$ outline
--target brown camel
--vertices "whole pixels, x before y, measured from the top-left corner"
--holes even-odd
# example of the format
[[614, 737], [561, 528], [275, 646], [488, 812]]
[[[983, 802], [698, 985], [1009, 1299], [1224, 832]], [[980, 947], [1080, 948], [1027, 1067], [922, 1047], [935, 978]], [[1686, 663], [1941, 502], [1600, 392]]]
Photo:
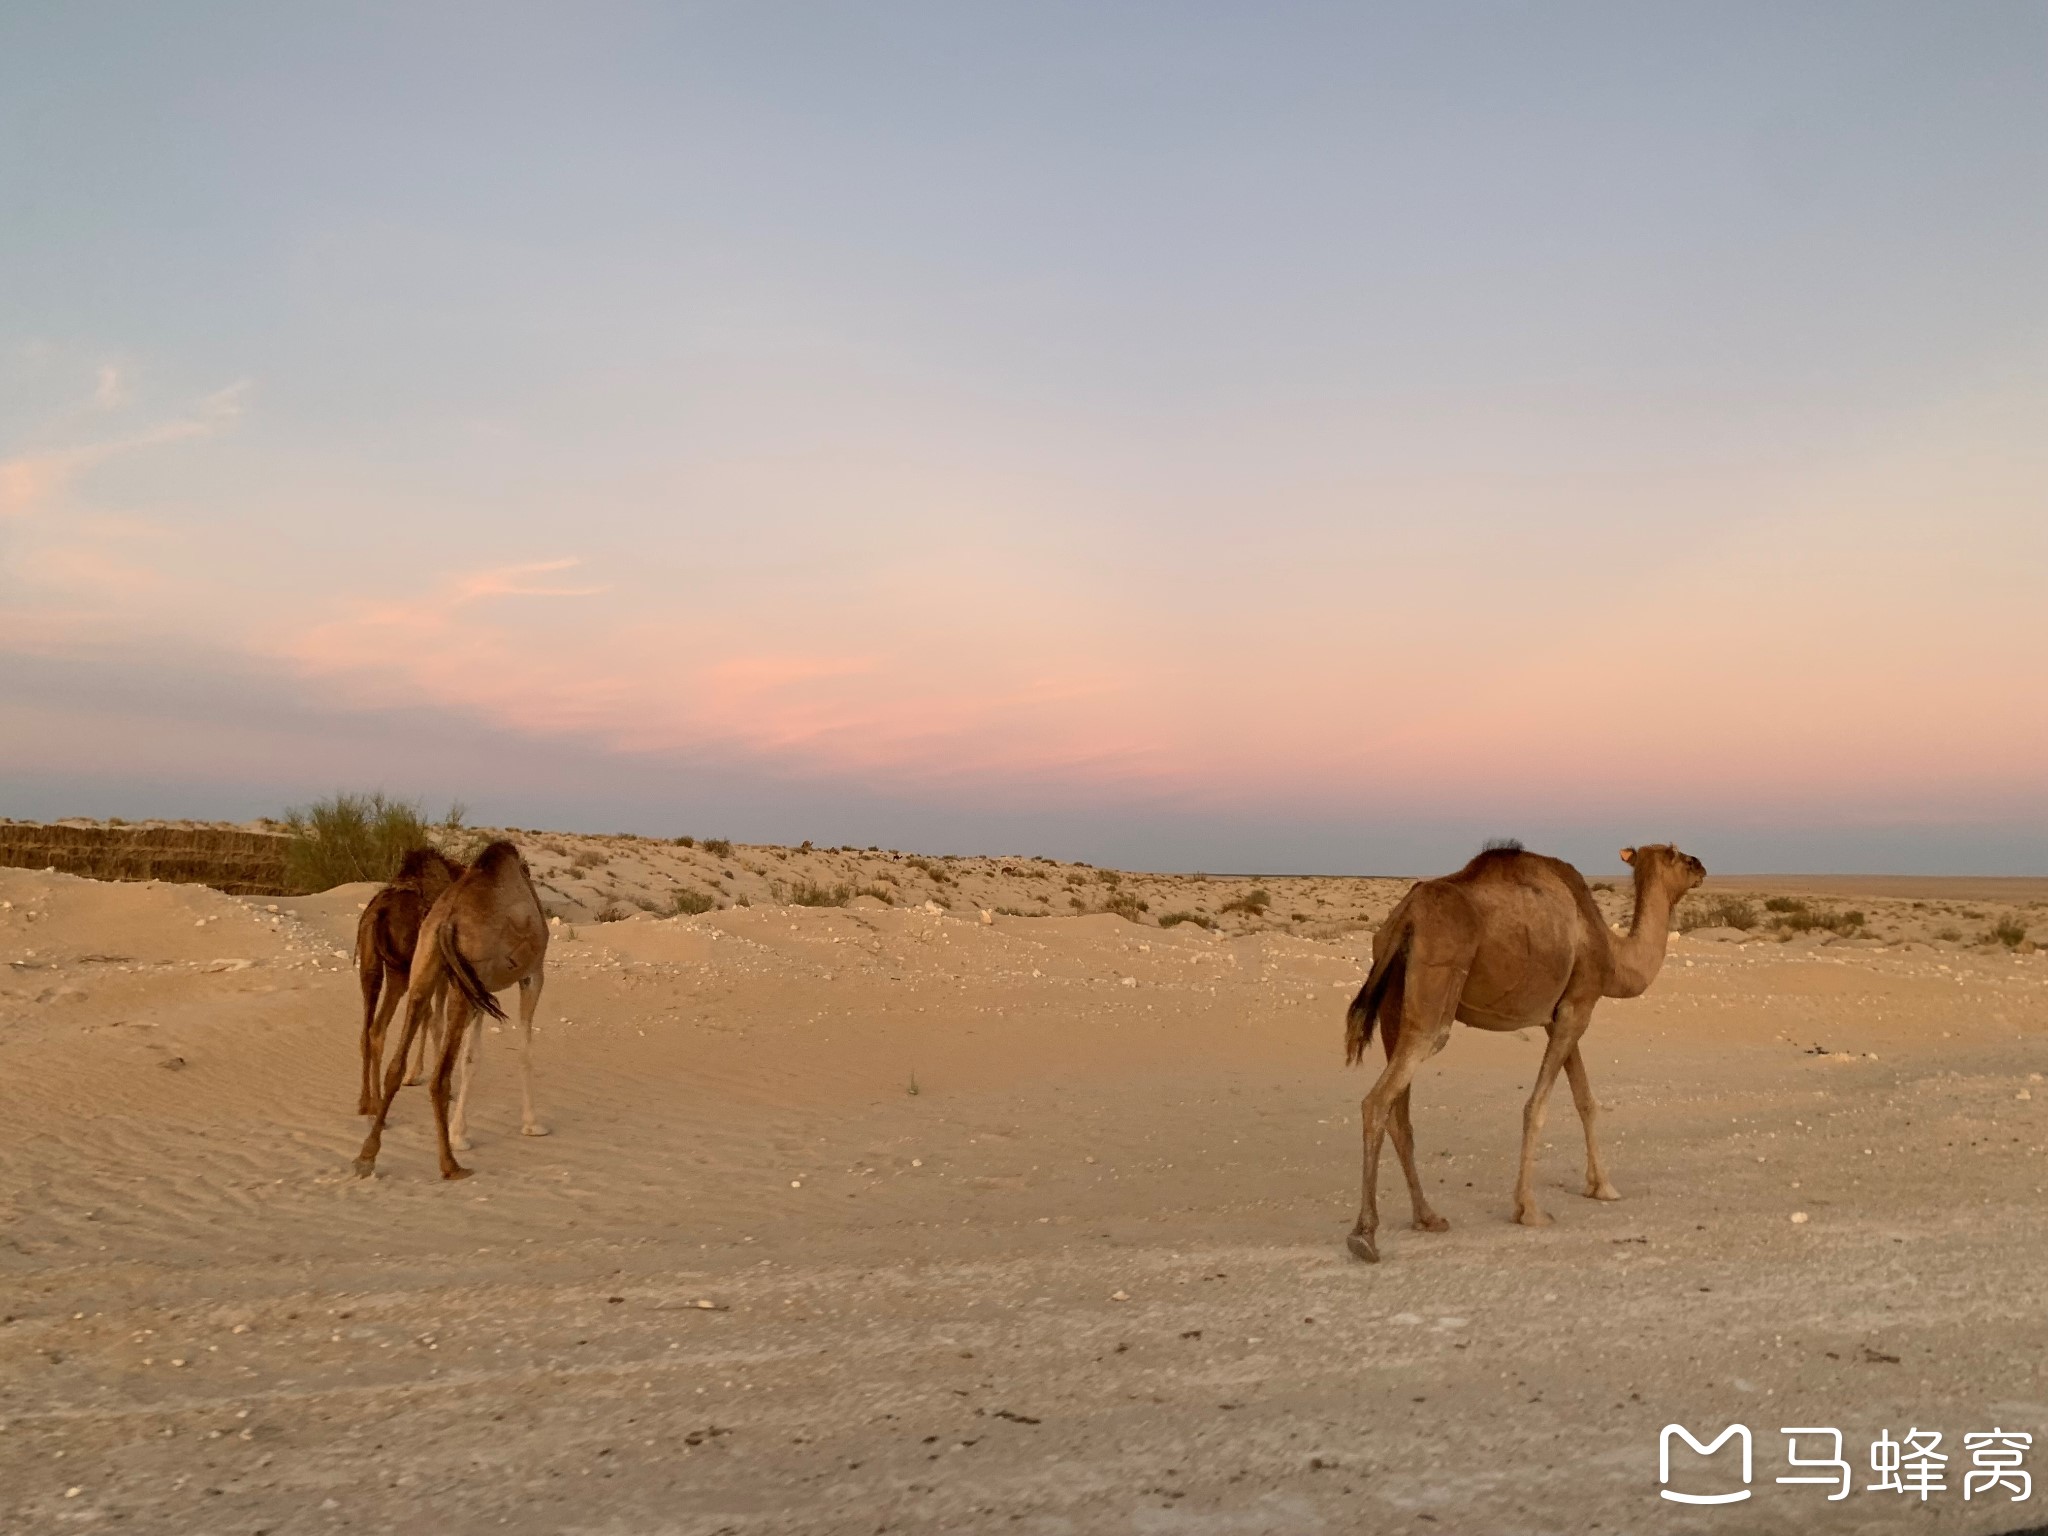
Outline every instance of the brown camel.
[[[516, 983], [520, 990], [523, 1133], [534, 1137], [548, 1133], [533, 1115], [531, 1061], [533, 1018], [542, 988], [549, 929], [524, 859], [511, 842], [497, 841], [485, 848], [462, 876], [433, 904], [422, 924], [410, 980], [407, 1018], [396, 1054], [387, 1066], [377, 1114], [355, 1165], [358, 1175], [371, 1174], [411, 1042], [445, 995], [446, 1017], [430, 1087], [436, 1121], [442, 1177], [466, 1178], [470, 1171], [455, 1162], [448, 1111], [454, 1069], [478, 1010], [502, 1021], [506, 1015], [492, 994]], [[469, 1145], [460, 1135], [474, 1059], [472, 1035], [455, 1120], [455, 1144]]]
[[[376, 1111], [378, 1074], [389, 1021], [406, 989], [421, 923], [432, 904], [464, 873], [464, 867], [433, 848], [423, 847], [407, 851], [393, 880], [368, 902], [359, 920], [355, 951], [363, 1000], [362, 1069], [358, 1113], [368, 1116]], [[416, 1062], [407, 1082], [420, 1080], [420, 1062]], [[424, 1036], [419, 1057], [425, 1058]]]
[[1586, 1197], [1605, 1200], [1620, 1198], [1601, 1167], [1595, 1136], [1596, 1107], [1578, 1044], [1599, 998], [1640, 996], [1654, 980], [1665, 958], [1671, 907], [1706, 877], [1700, 861], [1666, 844], [1620, 850], [1634, 872], [1634, 918], [1626, 937], [1609, 929], [1575, 867], [1509, 844], [1486, 849], [1457, 873], [1414, 885], [1375, 935], [1372, 971], [1347, 1013], [1347, 1063], [1360, 1061], [1377, 1021], [1389, 1061], [1363, 1102], [1363, 1189], [1360, 1213], [1347, 1245], [1358, 1258], [1377, 1263], [1377, 1172], [1382, 1136], [1390, 1129], [1407, 1179], [1417, 1229], [1443, 1232], [1449, 1224], [1429, 1207], [1417, 1172], [1409, 1107], [1410, 1082], [1419, 1065], [1446, 1045], [1453, 1021], [1502, 1032], [1540, 1024], [1550, 1037], [1527, 1102], [1514, 1204], [1517, 1223], [1548, 1225], [1531, 1188], [1537, 1141], [1557, 1072], [1565, 1070], [1584, 1126], [1587, 1154]]

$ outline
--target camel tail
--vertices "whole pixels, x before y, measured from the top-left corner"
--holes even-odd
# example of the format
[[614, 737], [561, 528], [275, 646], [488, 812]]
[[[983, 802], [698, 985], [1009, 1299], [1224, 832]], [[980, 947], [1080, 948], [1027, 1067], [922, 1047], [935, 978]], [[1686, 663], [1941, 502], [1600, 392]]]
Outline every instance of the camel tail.
[[438, 949], [456, 988], [471, 1005], [501, 1021], [507, 1017], [503, 1009], [483, 984], [470, 962], [462, 954], [456, 941], [456, 926], [452, 916], [440, 925], [437, 938]]
[[1356, 1065], [1361, 1061], [1372, 1037], [1379, 1009], [1397, 960], [1405, 954], [1411, 932], [1404, 914], [1401, 928], [1396, 932], [1384, 955], [1376, 961], [1367, 979], [1346, 1013], [1346, 1065]]

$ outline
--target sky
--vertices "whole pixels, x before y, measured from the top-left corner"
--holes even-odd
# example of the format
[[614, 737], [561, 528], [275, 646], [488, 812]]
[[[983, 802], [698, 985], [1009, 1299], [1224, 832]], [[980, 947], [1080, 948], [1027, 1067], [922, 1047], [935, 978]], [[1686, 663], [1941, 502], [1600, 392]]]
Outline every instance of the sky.
[[1717, 869], [2048, 874], [2048, 8], [2029, 4], [857, 4], [409, 4], [11, 4], [0, 11], [0, 815], [258, 816], [338, 790], [380, 788], [496, 824], [1058, 856], [1155, 869], [1429, 873], [1504, 835], [1613, 875], [1619, 844], [1673, 839]]

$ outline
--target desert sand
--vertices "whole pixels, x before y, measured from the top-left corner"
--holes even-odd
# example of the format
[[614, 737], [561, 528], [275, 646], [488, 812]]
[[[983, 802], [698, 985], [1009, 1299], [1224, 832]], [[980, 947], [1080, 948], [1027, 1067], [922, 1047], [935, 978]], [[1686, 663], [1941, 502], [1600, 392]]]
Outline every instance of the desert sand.
[[[518, 832], [558, 924], [536, 1047], [545, 1138], [521, 1138], [509, 1038], [486, 1033], [465, 1183], [437, 1178], [423, 1091], [403, 1092], [375, 1179], [354, 1179], [357, 989], [347, 952], [366, 885], [291, 900], [0, 869], [0, 1072], [10, 1110], [0, 1205], [0, 1531], [717, 1533], [2013, 1530], [2042, 1523], [2042, 1500], [1962, 1499], [1963, 1434], [1998, 1427], [2035, 1434], [2029, 1470], [2048, 1474], [2048, 1118], [2048, 883], [1712, 877], [1702, 898], [1748, 900], [1752, 928], [1713, 922], [1681, 937], [1647, 997], [1602, 1003], [1587, 1044], [1618, 1205], [1579, 1199], [1582, 1147], [1567, 1093], [1553, 1099], [1538, 1190], [1556, 1225], [1524, 1230], [1507, 1220], [1522, 1101], [1541, 1038], [1459, 1029], [1414, 1089], [1419, 1156], [1450, 1233], [1413, 1233], [1393, 1157], [1383, 1171], [1383, 1264], [1349, 1259], [1365, 1072], [1342, 1067], [1342, 1020], [1378, 922], [1407, 881], [1120, 875], [1039, 860], [691, 845]], [[1674, 1419], [1704, 1433], [1741, 1420], [1756, 1433], [1755, 1497], [1734, 1512], [1658, 1500], [1657, 1432]], [[1941, 1429], [1948, 1487], [1928, 1501], [1865, 1490], [1870, 1439]], [[1785, 1485], [1784, 1424], [1840, 1427], [1857, 1491]], [[1621, 921], [1627, 872], [1616, 862], [1599, 899]]]

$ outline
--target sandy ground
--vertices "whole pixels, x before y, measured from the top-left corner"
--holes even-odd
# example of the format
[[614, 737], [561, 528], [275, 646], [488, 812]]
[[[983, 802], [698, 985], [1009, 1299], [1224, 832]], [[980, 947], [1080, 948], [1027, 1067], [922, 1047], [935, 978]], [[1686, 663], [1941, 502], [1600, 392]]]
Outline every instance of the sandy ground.
[[[1998, 1427], [2047, 1436], [2048, 956], [1979, 940], [2001, 921], [2039, 929], [2048, 883], [1713, 881], [1708, 894], [1754, 891], [1759, 926], [1684, 937], [1648, 997], [1603, 1003], [1588, 1041], [1618, 1205], [1580, 1199], [1580, 1134], [1566, 1094], [1553, 1101], [1538, 1189], [1557, 1224], [1524, 1230], [1506, 1220], [1521, 1102], [1541, 1040], [1460, 1029], [1415, 1088], [1420, 1153], [1449, 1234], [1412, 1233], [1391, 1153], [1383, 1179], [1385, 1263], [1358, 1265], [1341, 1246], [1356, 1207], [1357, 1103], [1370, 1075], [1341, 1067], [1342, 1018], [1376, 922], [1405, 882], [1267, 880], [1268, 911], [1218, 913], [1253, 882], [1122, 876], [1015, 860], [951, 861], [937, 882], [899, 857], [524, 837], [565, 921], [554, 946], [537, 1051], [546, 1139], [520, 1138], [510, 1036], [486, 1035], [469, 1182], [436, 1178], [423, 1095], [405, 1093], [376, 1179], [353, 1179], [356, 990], [345, 952], [365, 887], [283, 902], [0, 869], [0, 1072], [11, 1111], [0, 1193], [0, 1530], [184, 1532], [710, 1532], [2009, 1531], [2048, 1521], [2045, 1504], [1962, 1499], [1963, 1434]], [[1756, 1432], [1755, 1497], [1734, 1509], [1683, 1508], [1657, 1499], [1657, 1431], [1675, 1419], [1706, 1435], [1739, 1420]], [[1926, 1502], [1864, 1489], [1871, 1438], [1940, 1429], [1949, 1487]], [[1857, 1492], [1786, 1486], [1784, 1424], [1845, 1430]], [[1867, 915], [1852, 937], [1768, 928], [1770, 895]], [[899, 885], [841, 908], [774, 905], [775, 881], [880, 884]], [[689, 918], [647, 915], [683, 883], [732, 905]], [[1100, 904], [1139, 891], [1146, 917], [998, 915]], [[1673, 1486], [1726, 1486], [1726, 1468], [1682, 1460]], [[1182, 908], [1222, 924], [1149, 925]], [[593, 923], [599, 899], [639, 917]]]

